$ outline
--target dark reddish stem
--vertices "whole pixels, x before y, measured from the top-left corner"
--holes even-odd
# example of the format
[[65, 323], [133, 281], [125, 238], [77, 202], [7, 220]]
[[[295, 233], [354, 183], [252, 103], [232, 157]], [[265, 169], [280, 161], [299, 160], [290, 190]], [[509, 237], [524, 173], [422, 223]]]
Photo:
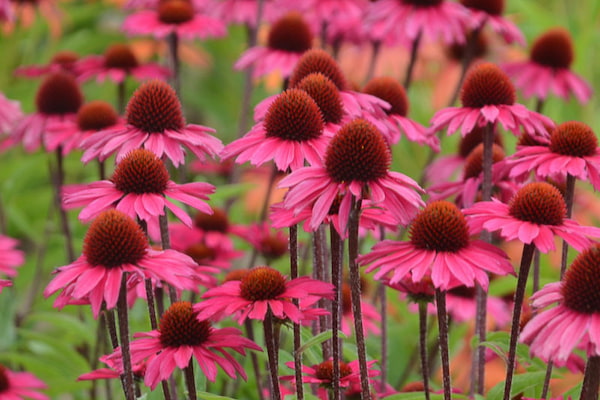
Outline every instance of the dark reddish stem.
[[514, 306], [511, 331], [508, 359], [507, 371], [504, 394], [503, 400], [511, 400], [510, 394], [512, 386], [512, 381], [515, 369], [517, 340], [520, 332], [520, 320], [527, 280], [533, 256], [535, 250], [535, 246], [532, 242], [531, 244], [524, 244], [518, 278], [517, 286], [514, 297]]
[[[295, 322], [293, 325], [293, 340], [294, 350], [293, 354], [294, 358], [296, 389], [296, 399], [301, 400], [305, 399], [304, 398], [302, 372], [302, 355], [299, 351], [301, 345], [300, 324]], [[298, 278], [298, 232], [297, 225], [292, 225], [289, 229], [290, 270], [291, 279], [295, 279]], [[299, 304], [298, 299], [293, 299], [293, 303], [297, 308]]]
[[380, 53], [381, 45], [381, 41], [377, 40], [376, 40], [371, 43], [372, 45], [372, 50], [370, 62], [369, 67], [366, 78], [366, 82], [369, 82], [374, 76], [375, 71], [378, 57]]
[[[565, 201], [566, 207], [567, 209], [566, 218], [571, 218], [574, 200], [574, 194], [576, 178], [572, 174], [567, 174], [566, 180]], [[562, 279], [567, 268], [568, 249], [568, 245], [564, 239], [562, 244], [561, 263], [561, 272], [560, 276], [562, 281]]]
[[133, 374], [131, 362], [131, 358], [129, 336], [127, 294], [127, 274], [123, 274], [119, 296], [117, 304], [117, 311], [119, 323], [119, 334], [121, 342], [121, 351], [124, 371], [123, 388], [127, 400], [135, 400]]
[[446, 292], [436, 288], [435, 296], [438, 319], [439, 333], [439, 343], [442, 366], [443, 381], [444, 399], [447, 400], [451, 400], [452, 389], [451, 384], [448, 341], [448, 321], [446, 307]]
[[64, 159], [62, 153], [62, 146], [59, 146], [56, 150], [57, 168], [54, 174], [55, 198], [56, 206], [59, 212], [60, 220], [63, 233], [65, 240], [65, 247], [69, 263], [72, 263], [75, 259], [72, 236], [66, 211], [62, 205], [62, 190], [64, 183]]
[[124, 113], [125, 111], [125, 104], [126, 82], [124, 78], [123, 81], [119, 82], [117, 85], [117, 110], [119, 114], [120, 115]]
[[[258, 393], [258, 400], [264, 400], [264, 397], [262, 389], [262, 381], [260, 369], [257, 356], [255, 352], [250, 352], [251, 359], [252, 365], [254, 372], [256, 381], [256, 385]], [[245, 329], [246, 331], [246, 335], [250, 340], [254, 342], [255, 340], [253, 325], [251, 320], [247, 318], [244, 322]]]
[[177, 32], [171, 32], [167, 37], [167, 42], [169, 50], [171, 68], [173, 74], [172, 78], [173, 86], [177, 94], [181, 96], [180, 89], [180, 71], [179, 48], [179, 38]]
[[337, 400], [341, 399], [340, 382], [340, 373], [339, 364], [341, 357], [341, 345], [339, 337], [341, 306], [341, 275], [343, 251], [342, 240], [332, 223], [330, 227], [331, 253], [332, 283], [335, 287], [334, 292], [334, 298], [332, 304], [332, 338], [333, 374], [332, 378], [333, 388], [333, 400]]
[[197, 400], [197, 396], [196, 389], [194, 373], [193, 358], [191, 358], [188, 365], [184, 370], [184, 374], [187, 388], [188, 392], [189, 400]]
[[427, 353], [427, 309], [428, 303], [423, 301], [419, 301], [418, 305], [419, 309], [419, 336], [421, 364], [421, 369], [423, 381], [425, 397], [426, 400], [430, 400], [429, 385], [429, 369]]
[[355, 332], [357, 347], [360, 370], [362, 397], [363, 400], [370, 400], [371, 396], [369, 384], [366, 354], [366, 348], [362, 318], [361, 299], [361, 289], [359, 267], [356, 261], [359, 247], [358, 238], [359, 221], [361, 206], [361, 200], [353, 201], [353, 205], [348, 224], [349, 262], [351, 289], [352, 308], [354, 320]]
[[422, 31], [420, 31], [412, 42], [410, 56], [409, 65], [408, 65], [403, 85], [406, 90], [408, 90], [412, 81], [414, 69], [416, 63], [418, 52], [419, 47], [422, 36]]
[[[163, 251], [171, 248], [170, 238], [168, 226], [167, 210], [165, 206], [164, 214], [159, 216], [159, 223], [161, 239], [161, 243]], [[180, 299], [176, 291], [172, 286], [168, 286], [169, 290], [169, 297], [172, 304]]]
[[596, 355], [594, 356], [589, 356], [586, 366], [584, 376], [584, 380], [582, 385], [582, 389], [580, 397], [580, 400], [597, 400], [598, 398], [600, 383], [600, 356]]
[[270, 376], [271, 400], [281, 400], [281, 394], [278, 379], [278, 369], [277, 354], [278, 348], [275, 343], [274, 331], [273, 316], [269, 308], [263, 325], [264, 329], [264, 337], [268, 355]]

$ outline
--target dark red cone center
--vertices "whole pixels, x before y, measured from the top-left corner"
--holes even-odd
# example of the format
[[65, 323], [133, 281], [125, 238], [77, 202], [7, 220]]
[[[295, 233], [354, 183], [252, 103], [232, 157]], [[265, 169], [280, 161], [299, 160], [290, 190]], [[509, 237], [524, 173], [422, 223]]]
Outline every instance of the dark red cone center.
[[312, 47], [313, 36], [309, 26], [299, 13], [293, 12], [284, 16], [275, 22], [270, 29], [268, 39], [268, 48], [289, 52], [303, 53]]
[[566, 215], [566, 207], [563, 196], [557, 188], [548, 183], [542, 182], [535, 182], [526, 185], [517, 192], [510, 201], [509, 206], [509, 214], [520, 220], [542, 225], [561, 225]]
[[129, 70], [138, 67], [139, 63], [135, 55], [129, 46], [125, 44], [114, 44], [107, 48], [104, 54], [104, 61], [105, 67], [110, 68], [116, 68], [125, 70]]
[[163, 194], [167, 187], [169, 179], [169, 174], [164, 164], [155, 154], [148, 150], [142, 149], [136, 149], [128, 153], [117, 165], [111, 179], [117, 189], [125, 193], [132, 193], [141, 194], [148, 193]]
[[600, 312], [600, 272], [600, 245], [595, 244], [588, 249], [578, 255], [566, 272], [562, 284], [561, 291], [564, 298], [564, 305], [573, 310], [581, 313], [590, 314]]
[[297, 63], [290, 77], [289, 83], [289, 87], [296, 87], [301, 80], [311, 73], [320, 73], [324, 75], [332, 81], [340, 91], [348, 89], [346, 79], [339, 66], [329, 53], [321, 49], [311, 49], [304, 53]]
[[241, 296], [245, 299], [251, 301], [273, 300], [285, 292], [286, 288], [286, 284], [284, 276], [278, 271], [267, 266], [261, 266], [251, 269], [245, 277], [241, 281], [240, 290], [241, 288]]
[[413, 245], [419, 249], [440, 252], [457, 252], [469, 245], [469, 232], [465, 218], [461, 211], [452, 203], [445, 201], [435, 201], [430, 203], [422, 210], [417, 215], [412, 223], [409, 233], [410, 239]]
[[297, 89], [288, 89], [277, 97], [270, 106], [265, 117], [264, 124], [267, 137], [276, 137], [283, 140], [301, 142], [318, 138], [322, 134], [323, 128], [323, 119], [317, 103], [304, 91]]
[[397, 115], [405, 117], [407, 115], [409, 106], [407, 95], [402, 85], [392, 77], [377, 77], [370, 80], [363, 89], [363, 92], [377, 97], [387, 102], [391, 105], [391, 109], [387, 111], [388, 114]]
[[46, 77], [39, 88], [36, 95], [36, 105], [39, 112], [49, 115], [60, 115], [77, 113], [83, 102], [83, 96], [79, 86], [74, 77], [70, 73], [64, 72], [57, 72]]
[[461, 90], [461, 102], [464, 107], [475, 108], [481, 108], [487, 105], [511, 105], [515, 103], [516, 96], [514, 87], [508, 76], [497, 66], [491, 63], [482, 63], [473, 67], [466, 77]]
[[110, 103], [99, 100], [94, 100], [83, 105], [79, 110], [77, 116], [77, 121], [79, 129], [83, 131], [98, 131], [115, 125], [118, 121], [118, 115], [117, 113]]
[[133, 95], [128, 104], [126, 112], [127, 116], [127, 122], [137, 128], [144, 132], [151, 133], [162, 133], [166, 130], [179, 131], [183, 129], [185, 124], [180, 102], [174, 89], [165, 82], [158, 80], [154, 80], [145, 83], [140, 86]]
[[530, 56], [531, 60], [537, 63], [551, 68], [564, 69], [568, 69], [573, 61], [574, 57], [573, 43], [570, 35], [568, 31], [562, 28], [555, 28], [547, 31], [536, 39], [532, 46]]
[[338, 124], [341, 122], [344, 112], [341, 97], [337, 88], [331, 80], [321, 73], [313, 73], [308, 75], [297, 84], [296, 88], [305, 91], [317, 104], [323, 116], [324, 122], [329, 123]]
[[175, 348], [183, 346], [197, 346], [206, 342], [210, 337], [212, 330], [211, 324], [208, 320], [200, 321], [197, 318], [197, 313], [193, 311], [191, 302], [180, 301], [172, 304], [165, 312], [161, 318], [159, 326], [161, 346]]
[[554, 153], [574, 157], [585, 157], [595, 155], [598, 145], [598, 141], [594, 132], [591, 127], [584, 123], [576, 121], [569, 121], [559, 125], [552, 131], [549, 148]]

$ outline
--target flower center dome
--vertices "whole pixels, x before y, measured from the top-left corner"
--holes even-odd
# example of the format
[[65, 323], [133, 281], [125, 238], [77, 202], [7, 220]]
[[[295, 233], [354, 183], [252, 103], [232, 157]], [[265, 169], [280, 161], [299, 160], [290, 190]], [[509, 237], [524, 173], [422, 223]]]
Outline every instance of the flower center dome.
[[180, 102], [174, 89], [164, 81], [157, 80], [153, 80], [144, 83], [136, 90], [127, 105], [126, 113], [127, 117], [127, 123], [146, 133], [162, 133], [167, 130], [178, 131], [184, 128], [185, 124]]
[[[466, 159], [464, 167], [463, 179], [476, 178], [482, 173], [483, 169], [483, 153], [484, 149], [483, 144], [480, 144], [472, 151]], [[504, 159], [505, 155], [503, 149], [499, 146], [493, 143], [492, 152], [492, 162], [496, 163]]]
[[561, 225], [566, 215], [566, 206], [563, 197], [558, 189], [549, 183], [541, 182], [535, 182], [526, 185], [517, 192], [510, 201], [509, 206], [509, 211], [510, 215], [520, 220], [530, 222], [541, 225]]
[[391, 160], [391, 154], [383, 136], [374, 125], [364, 119], [355, 119], [342, 127], [332, 139], [327, 149], [325, 157], [325, 167], [333, 181], [338, 183], [361, 182], [365, 183], [377, 180], [387, 175]]
[[339, 91], [335, 85], [331, 80], [321, 73], [311, 73], [302, 79], [295, 88], [305, 91], [317, 104], [322, 114], [325, 123], [330, 123], [337, 124], [341, 122], [344, 112], [342, 102]]
[[435, 201], [430, 203], [422, 210], [417, 215], [412, 223], [409, 233], [411, 243], [416, 247], [423, 250], [442, 252], [457, 252], [469, 245], [469, 232], [465, 218], [461, 211], [454, 204], [447, 201]]
[[598, 289], [600, 286], [600, 246], [597, 244], [594, 245], [578, 255], [564, 275], [561, 291], [564, 299], [564, 305], [573, 310], [582, 313], [588, 314], [600, 312], [600, 292]]
[[194, 11], [193, 6], [189, 0], [160, 0], [158, 7], [158, 17], [160, 21], [166, 24], [181, 24], [190, 21], [194, 18]]
[[568, 69], [573, 61], [574, 55], [573, 44], [569, 32], [563, 28], [555, 28], [549, 30], [537, 38], [531, 47], [530, 60], [547, 67], [560, 69]]
[[574, 121], [569, 121], [559, 125], [552, 131], [549, 148], [554, 153], [574, 157], [583, 157], [595, 155], [598, 145], [598, 141], [594, 132], [591, 127], [582, 122]]
[[312, 73], [320, 73], [324, 75], [332, 81], [340, 91], [346, 90], [348, 85], [347, 84], [345, 76], [336, 62], [329, 53], [321, 49], [312, 49], [305, 52], [298, 61], [290, 77], [289, 83], [289, 87], [295, 87], [303, 78]]
[[165, 312], [161, 318], [159, 325], [160, 339], [162, 346], [175, 348], [183, 346], [197, 346], [203, 344], [209, 339], [212, 329], [210, 322], [206, 320], [200, 322], [197, 318], [197, 312], [193, 311], [191, 302], [180, 301], [172, 304]]
[[131, 218], [119, 211], [115, 210], [109, 210], [101, 213], [92, 223], [84, 239], [83, 253], [86, 257], [88, 263], [93, 266], [101, 266], [109, 268], [118, 267], [124, 264], [135, 264], [143, 258], [148, 247], [148, 242], [144, 233], [137, 223]]
[[212, 231], [224, 233], [227, 233], [229, 229], [229, 223], [227, 215], [225, 211], [219, 208], [212, 208], [213, 214], [208, 214], [200, 212], [197, 213], [194, 218], [194, 224], [196, 227], [205, 231]]
[[139, 65], [138, 61], [135, 55], [129, 46], [125, 44], [114, 44], [107, 48], [104, 54], [104, 61], [105, 67], [110, 68], [115, 68], [119, 69], [128, 70], [138, 67]]
[[99, 100], [94, 100], [82, 105], [77, 114], [77, 123], [80, 130], [85, 131], [98, 131], [115, 125], [118, 121], [118, 114], [110, 103]]
[[298, 89], [288, 89], [277, 97], [270, 106], [267, 112], [264, 120], [264, 124], [267, 137], [276, 137], [283, 140], [301, 142], [318, 138], [322, 134], [323, 128], [323, 119], [321, 113], [317, 104], [310, 95], [303, 91]]
[[312, 47], [313, 36], [309, 26], [302, 17], [300, 13], [293, 12], [284, 16], [275, 22], [270, 29], [268, 37], [268, 48], [289, 52], [303, 53]]
[[504, 0], [460, 0], [460, 3], [469, 8], [486, 12], [488, 14], [495, 16], [499, 16], [503, 14], [504, 10]]
[[393, 78], [389, 77], [377, 77], [370, 80], [363, 89], [363, 92], [377, 97], [387, 102], [391, 105], [391, 109], [387, 111], [388, 114], [397, 115], [404, 117], [407, 115], [409, 107], [408, 99], [405, 90], [401, 84]]
[[286, 284], [284, 276], [278, 271], [267, 266], [261, 266], [251, 269], [245, 277], [241, 281], [240, 290], [241, 288], [241, 296], [245, 299], [251, 301], [273, 300], [285, 292], [286, 288]]
[[72, 74], [65, 72], [56, 72], [46, 77], [37, 91], [35, 102], [36, 102], [37, 110], [41, 113], [50, 115], [76, 114], [83, 102], [83, 96], [79, 86]]
[[461, 90], [461, 102], [464, 107], [475, 108], [481, 108], [487, 105], [511, 105], [515, 103], [516, 96], [514, 87], [508, 76], [497, 66], [492, 63], [482, 63], [472, 67], [466, 78]]
[[117, 189], [124, 193], [132, 193], [139, 194], [150, 193], [163, 194], [167, 187], [169, 180], [169, 174], [164, 164], [153, 152], [143, 149], [135, 149], [128, 153], [117, 165], [111, 179]]

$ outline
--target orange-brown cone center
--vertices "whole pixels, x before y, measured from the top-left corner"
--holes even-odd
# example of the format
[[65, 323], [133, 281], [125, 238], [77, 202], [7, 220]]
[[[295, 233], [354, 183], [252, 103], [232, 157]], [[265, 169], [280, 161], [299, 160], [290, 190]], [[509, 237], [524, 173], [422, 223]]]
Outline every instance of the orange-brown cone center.
[[423, 210], [419, 212], [412, 223], [409, 234], [412, 244], [419, 249], [440, 252], [457, 252], [469, 245], [469, 232], [465, 218], [461, 211], [452, 203], [445, 201], [434, 201], [426, 206]]
[[125, 193], [134, 193], [139, 194], [150, 193], [163, 194], [167, 187], [169, 179], [169, 174], [164, 164], [155, 154], [148, 150], [142, 149], [136, 149], [128, 153], [117, 165], [111, 179], [117, 189]]
[[461, 102], [464, 107], [477, 108], [481, 108], [487, 105], [511, 105], [515, 103], [516, 96], [514, 87], [508, 76], [497, 66], [491, 63], [482, 63], [473, 67], [466, 77], [461, 90]]
[[202, 321], [198, 320], [190, 302], [180, 301], [172, 304], [165, 312], [161, 318], [159, 325], [160, 339], [162, 346], [175, 348], [183, 346], [197, 346], [202, 344], [208, 340], [212, 331], [212, 327], [210, 322], [206, 320]]
[[522, 188], [514, 195], [509, 204], [509, 214], [520, 220], [542, 225], [561, 225], [566, 215], [566, 207], [563, 196], [557, 188], [549, 183], [541, 182], [535, 182], [526, 185]]
[[152, 80], [141, 85], [134, 93], [127, 105], [127, 122], [137, 128], [144, 132], [151, 133], [162, 133], [167, 130], [179, 131], [184, 128], [185, 124], [180, 102], [174, 89], [165, 82], [158, 80]]
[[286, 284], [284, 276], [278, 271], [267, 266], [261, 266], [251, 269], [245, 277], [241, 281], [240, 290], [241, 288], [241, 296], [245, 299], [251, 301], [273, 300], [285, 292], [286, 288]]
[[562, 284], [561, 291], [564, 298], [564, 306], [581, 313], [591, 314], [600, 312], [600, 280], [600, 247], [597, 243], [588, 249], [578, 255], [566, 272]]
[[94, 100], [83, 105], [79, 110], [77, 116], [77, 123], [80, 130], [85, 131], [98, 131], [115, 125], [118, 121], [118, 114], [110, 103], [99, 100]]

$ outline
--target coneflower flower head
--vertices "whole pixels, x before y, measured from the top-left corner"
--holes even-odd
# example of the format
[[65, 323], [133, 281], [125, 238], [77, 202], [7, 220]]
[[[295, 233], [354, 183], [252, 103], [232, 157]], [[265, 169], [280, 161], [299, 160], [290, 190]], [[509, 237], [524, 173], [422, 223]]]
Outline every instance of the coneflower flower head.
[[158, 5], [158, 17], [161, 22], [168, 24], [180, 24], [191, 21], [194, 16], [194, 9], [190, 0], [161, 0]]
[[288, 89], [276, 98], [267, 112], [264, 122], [267, 137], [276, 137], [284, 140], [302, 142], [317, 138], [322, 134], [323, 128], [323, 119], [319, 108], [317, 104], [309, 94], [304, 91], [297, 89]]
[[288, 52], [303, 53], [312, 47], [313, 35], [308, 25], [300, 13], [296, 12], [291, 12], [276, 20], [270, 28], [267, 40], [267, 46], [272, 49]]
[[56, 72], [46, 77], [40, 86], [36, 94], [35, 102], [38, 112], [48, 115], [64, 115], [77, 113], [83, 102], [83, 96], [80, 88], [73, 75], [65, 72]]
[[550, 139], [549, 148], [552, 152], [563, 155], [582, 158], [588, 156], [592, 156], [596, 154], [598, 145], [598, 140], [592, 128], [586, 124], [578, 121], [569, 121], [559, 125], [552, 131]]
[[505, 6], [504, 0], [460, 0], [460, 3], [469, 8], [484, 11], [488, 14], [497, 16], [503, 14]]
[[197, 346], [207, 341], [212, 331], [212, 327], [210, 321], [199, 321], [196, 317], [196, 313], [192, 309], [192, 303], [182, 301], [173, 303], [165, 312], [160, 319], [158, 330], [161, 332], [160, 341], [163, 346], [177, 348], [181, 346]]
[[131, 152], [120, 162], [116, 165], [111, 181], [115, 184], [116, 189], [126, 194], [133, 193], [138, 194], [151, 193], [162, 194], [167, 188], [169, 180], [169, 174], [164, 164], [155, 154], [148, 150], [142, 149], [138, 149]]
[[289, 84], [290, 87], [296, 87], [300, 82], [303, 79], [310, 74], [315, 73], [321, 73], [333, 82], [340, 91], [349, 89], [345, 76], [339, 66], [331, 56], [325, 51], [321, 49], [311, 49], [303, 54], [301, 58], [298, 61], [290, 77]]
[[94, 100], [82, 105], [77, 114], [77, 122], [78, 128], [82, 131], [98, 131], [112, 126], [118, 123], [119, 117], [113, 106], [108, 102], [100, 100]]
[[158, 80], [154, 80], [143, 84], [137, 89], [128, 103], [126, 110], [126, 115], [127, 123], [147, 133], [162, 133], [166, 130], [179, 131], [185, 126], [185, 121], [180, 102], [174, 89], [166, 83]]
[[557, 69], [569, 69], [574, 59], [574, 52], [572, 40], [569, 32], [563, 28], [554, 28], [547, 31], [536, 39], [533, 44], [530, 51], [530, 59], [538, 64]]
[[487, 105], [514, 105], [516, 98], [516, 91], [509, 78], [502, 70], [492, 63], [483, 63], [471, 70], [462, 87], [460, 97], [461, 102], [464, 107], [477, 108], [481, 108]]
[[104, 64], [106, 68], [116, 68], [125, 70], [129, 70], [138, 67], [139, 65], [137, 58], [131, 49], [127, 44], [118, 43], [109, 46], [104, 53]]
[[343, 103], [338, 89], [330, 79], [320, 72], [316, 72], [307, 75], [299, 82], [295, 86], [295, 88], [305, 91], [317, 104], [322, 114], [325, 123], [338, 124], [341, 122], [344, 115]]

